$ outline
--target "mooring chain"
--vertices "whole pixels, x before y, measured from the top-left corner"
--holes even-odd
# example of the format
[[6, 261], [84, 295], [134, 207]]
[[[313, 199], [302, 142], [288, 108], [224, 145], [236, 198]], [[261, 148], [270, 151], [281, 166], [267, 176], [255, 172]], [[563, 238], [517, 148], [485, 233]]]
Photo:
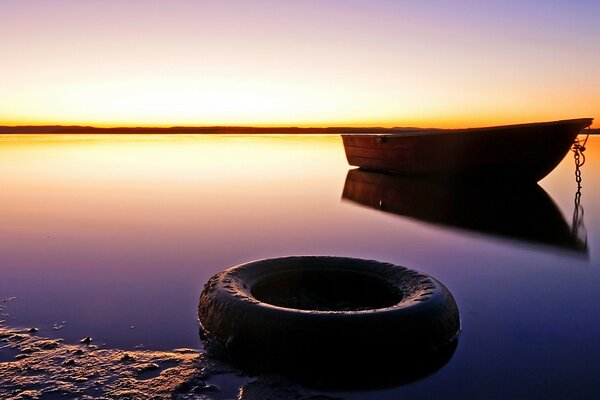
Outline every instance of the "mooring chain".
[[578, 237], [583, 237], [579, 234], [582, 232], [587, 243], [587, 236], [583, 221], [584, 210], [581, 204], [581, 197], [582, 181], [581, 168], [585, 163], [585, 156], [584, 151], [586, 150], [585, 145], [587, 142], [589, 135], [589, 126], [588, 128], [588, 132], [583, 140], [578, 137], [575, 140], [571, 149], [574, 153], [575, 167], [575, 177], [577, 185], [577, 189], [574, 200], [574, 209], [572, 225], [572, 233]]

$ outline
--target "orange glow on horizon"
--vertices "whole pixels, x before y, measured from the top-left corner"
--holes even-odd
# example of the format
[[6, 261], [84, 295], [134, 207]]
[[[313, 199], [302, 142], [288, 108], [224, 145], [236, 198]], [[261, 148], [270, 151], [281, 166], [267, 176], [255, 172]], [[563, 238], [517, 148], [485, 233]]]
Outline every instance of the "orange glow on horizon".
[[[579, 5], [558, 2], [551, 5], [528, 1], [482, 4], [461, 0], [450, 5], [376, 1], [296, 3], [262, 0], [254, 2], [232, 1], [225, 4], [158, 0], [152, 7], [136, 2], [126, 4], [110, 0], [98, 4], [62, 0], [44, 5], [28, 1], [0, 5], [0, 54], [4, 54], [0, 76], [0, 125], [88, 125], [101, 127], [234, 126], [289, 126], [312, 127], [337, 126], [404, 126], [458, 128], [589, 117], [598, 117], [593, 127], [600, 127], [600, 55], [588, 50], [596, 47], [600, 29], [593, 19], [600, 7], [592, 2]], [[534, 24], [528, 16], [538, 16]]]

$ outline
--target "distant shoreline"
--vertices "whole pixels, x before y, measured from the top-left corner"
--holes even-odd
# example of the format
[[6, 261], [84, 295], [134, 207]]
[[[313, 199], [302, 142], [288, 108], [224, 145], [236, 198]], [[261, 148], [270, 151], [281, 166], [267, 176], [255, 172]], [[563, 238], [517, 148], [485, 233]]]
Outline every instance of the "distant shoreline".
[[[123, 127], [105, 128], [85, 126], [42, 125], [44, 126], [0, 126], [0, 134], [260, 134], [331, 134], [354, 133], [391, 133], [410, 130], [428, 130], [433, 128], [399, 127], [390, 128], [376, 127], [330, 127], [316, 128], [294, 127], [255, 127], [233, 126], [187, 127]], [[600, 128], [588, 130], [590, 135], [600, 135]], [[585, 129], [582, 134], [589, 133]]]
[[257, 133], [284, 134], [325, 134], [348, 133], [388, 133], [400, 130], [419, 130], [424, 128], [405, 127], [399, 128], [367, 127], [324, 127], [316, 128], [294, 127], [274, 127], [218, 126], [196, 127], [124, 127], [104, 128], [88, 126], [75, 126], [47, 125], [45, 126], [0, 126], [0, 134], [34, 134], [39, 133], [50, 134], [233, 134], [253, 134]]

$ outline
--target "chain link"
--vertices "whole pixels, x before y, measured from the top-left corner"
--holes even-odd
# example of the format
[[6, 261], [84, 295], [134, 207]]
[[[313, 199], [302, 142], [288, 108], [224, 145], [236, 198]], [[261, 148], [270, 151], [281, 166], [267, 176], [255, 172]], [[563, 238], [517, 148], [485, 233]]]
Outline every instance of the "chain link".
[[581, 168], [585, 163], [585, 156], [584, 151], [586, 150], [585, 145], [589, 137], [589, 126], [588, 128], [588, 132], [583, 140], [578, 137], [575, 140], [572, 146], [571, 150], [574, 154], [575, 167], [575, 178], [577, 185], [577, 189], [574, 200], [574, 209], [572, 225], [572, 233], [578, 237], [583, 238], [587, 244], [587, 233], [584, 224], [584, 210], [581, 204], [582, 175]]

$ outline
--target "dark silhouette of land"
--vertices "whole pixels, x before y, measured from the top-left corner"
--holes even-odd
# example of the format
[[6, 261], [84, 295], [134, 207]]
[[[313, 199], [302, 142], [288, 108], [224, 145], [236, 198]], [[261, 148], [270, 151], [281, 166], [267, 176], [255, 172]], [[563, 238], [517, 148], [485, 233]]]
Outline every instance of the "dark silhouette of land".
[[0, 126], [0, 134], [34, 134], [38, 133], [67, 134], [198, 134], [253, 134], [258, 133], [262, 134], [266, 133], [275, 134], [325, 134], [348, 133], [389, 133], [399, 129], [406, 130], [417, 130], [422, 128], [393, 128], [371, 127], [332, 127], [316, 128], [294, 127], [263, 127], [241, 126], [218, 126], [184, 127], [180, 126], [170, 127], [125, 127], [103, 128], [88, 126], [75, 126], [46, 125], [42, 126]]
[[[35, 134], [39, 133], [64, 134], [260, 134], [329, 134], [352, 133], [392, 133], [396, 131], [401, 131], [427, 129], [433, 128], [400, 127], [387, 128], [379, 127], [264, 127], [242, 126], [209, 126], [191, 127], [185, 126], [163, 127], [117, 127], [105, 128], [89, 126], [38, 125], [34, 126], [0, 126], [0, 134]], [[600, 129], [590, 129], [589, 134], [600, 134]], [[588, 133], [587, 130], [580, 133]]]

